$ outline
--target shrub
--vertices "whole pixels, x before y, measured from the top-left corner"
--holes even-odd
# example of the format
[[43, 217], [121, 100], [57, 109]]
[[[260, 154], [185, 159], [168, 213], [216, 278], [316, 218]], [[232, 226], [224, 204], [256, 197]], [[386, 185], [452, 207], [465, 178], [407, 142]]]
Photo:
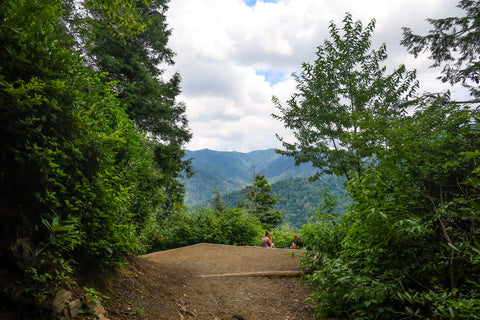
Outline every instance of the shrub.
[[184, 211], [177, 212], [166, 220], [162, 228], [158, 234], [157, 240], [152, 249], [157, 250], [167, 249], [185, 246], [200, 243], [211, 243], [233, 245], [255, 245], [263, 233], [259, 220], [244, 210], [236, 208], [229, 208], [221, 211], [202, 209], [191, 214]]

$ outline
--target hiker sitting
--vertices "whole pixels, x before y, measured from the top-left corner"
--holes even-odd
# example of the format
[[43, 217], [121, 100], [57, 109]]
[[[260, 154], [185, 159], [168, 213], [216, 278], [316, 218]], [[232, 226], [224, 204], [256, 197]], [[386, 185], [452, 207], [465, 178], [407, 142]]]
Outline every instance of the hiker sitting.
[[268, 231], [266, 231], [264, 236], [261, 241], [261, 245], [262, 247], [273, 248], [275, 247], [275, 245], [272, 241], [270, 232]]
[[295, 235], [294, 238], [294, 240], [290, 248], [293, 249], [300, 249], [304, 247], [304, 243], [303, 243], [298, 235]]

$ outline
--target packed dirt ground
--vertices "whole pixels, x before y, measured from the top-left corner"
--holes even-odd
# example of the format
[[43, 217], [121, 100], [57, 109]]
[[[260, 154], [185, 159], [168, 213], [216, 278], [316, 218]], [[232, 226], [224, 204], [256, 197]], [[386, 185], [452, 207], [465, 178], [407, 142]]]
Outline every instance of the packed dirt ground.
[[186, 320], [190, 319], [221, 320], [273, 320], [314, 319], [313, 308], [306, 300], [311, 293], [310, 288], [302, 283], [298, 266], [298, 256], [303, 251], [287, 249], [274, 249], [255, 247], [242, 247], [208, 244], [199, 244], [192, 246], [154, 253], [139, 257], [133, 257], [111, 284], [111, 292], [105, 293], [111, 298], [104, 301], [108, 319]]

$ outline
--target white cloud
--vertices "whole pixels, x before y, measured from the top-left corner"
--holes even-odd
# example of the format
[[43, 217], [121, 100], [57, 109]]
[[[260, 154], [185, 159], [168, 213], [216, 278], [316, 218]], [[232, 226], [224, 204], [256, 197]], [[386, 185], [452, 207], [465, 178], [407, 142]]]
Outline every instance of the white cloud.
[[178, 100], [187, 103], [187, 115], [194, 138], [186, 147], [193, 150], [205, 148], [220, 150], [250, 151], [280, 146], [275, 137], [275, 132], [286, 138], [289, 134], [279, 122], [270, 116], [276, 111], [271, 99], [274, 94], [283, 102], [289, 98], [296, 88], [290, 74], [300, 69], [302, 62], [313, 62], [316, 47], [329, 37], [328, 27], [332, 19], [339, 27], [346, 12], [350, 12], [355, 20], [360, 19], [365, 25], [374, 17], [377, 25], [373, 35], [374, 48], [385, 41], [389, 55], [389, 65], [394, 66], [405, 63], [408, 69], [418, 68], [419, 78], [427, 90], [440, 90], [445, 87], [436, 79], [438, 72], [427, 69], [430, 64], [425, 57], [415, 59], [407, 54], [406, 49], [399, 45], [402, 35], [401, 27], [406, 26], [423, 35], [429, 27], [425, 19], [459, 14], [452, 0], [425, 0], [420, 3], [416, 0], [280, 0], [276, 2], [257, 1], [255, 6], [247, 6], [243, 0], [171, 0], [167, 14], [169, 26], [173, 29], [169, 45], [177, 54], [175, 58], [176, 65], [168, 70], [167, 74], [177, 71], [182, 75], [182, 93]]

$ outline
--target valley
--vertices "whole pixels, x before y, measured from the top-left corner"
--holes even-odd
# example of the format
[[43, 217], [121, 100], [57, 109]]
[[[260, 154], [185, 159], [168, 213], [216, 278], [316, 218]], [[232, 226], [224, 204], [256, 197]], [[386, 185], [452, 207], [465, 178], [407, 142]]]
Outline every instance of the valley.
[[322, 208], [325, 194], [336, 199], [338, 204], [334, 211], [338, 213], [343, 213], [350, 200], [346, 199], [347, 193], [343, 183], [344, 179], [340, 177], [330, 176], [323, 176], [313, 182], [308, 179], [318, 171], [309, 164], [302, 164], [296, 167], [294, 159], [277, 154], [274, 149], [260, 150], [247, 153], [220, 151], [215, 151], [206, 149], [197, 151], [187, 151], [184, 159], [191, 159], [195, 175], [189, 179], [182, 179], [186, 189], [185, 202], [192, 210], [211, 207], [211, 200], [217, 191], [222, 197], [226, 207], [239, 207], [245, 199], [245, 187], [251, 183], [254, 173], [264, 175], [272, 187], [272, 193], [278, 197], [279, 201], [272, 209], [282, 211], [283, 223], [297, 229], [314, 217], [314, 211]]

